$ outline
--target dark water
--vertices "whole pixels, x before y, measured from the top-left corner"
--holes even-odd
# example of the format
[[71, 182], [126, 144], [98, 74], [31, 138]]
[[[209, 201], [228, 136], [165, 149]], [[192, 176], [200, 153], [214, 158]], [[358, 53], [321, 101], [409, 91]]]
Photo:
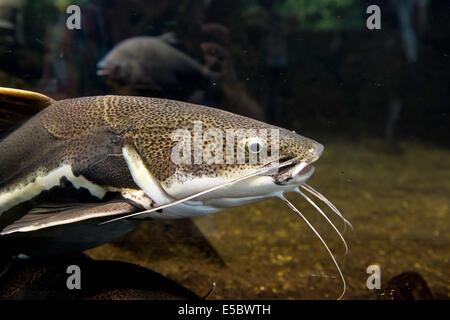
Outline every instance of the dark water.
[[[0, 86], [37, 91], [56, 99], [91, 95], [118, 94], [164, 97], [217, 107], [287, 128], [322, 142], [326, 148], [309, 183], [330, 199], [353, 225], [354, 231], [347, 229], [344, 235], [350, 250], [347, 256], [336, 233], [316, 211], [297, 195], [287, 195], [319, 231], [337, 258], [348, 285], [346, 299], [388, 299], [409, 286], [412, 293], [414, 285], [428, 287], [430, 294], [415, 294], [414, 298], [449, 298], [450, 216], [449, 86], [450, 80], [449, 4], [435, 0], [370, 1], [344, 0], [322, 1], [290, 0], [264, 1], [138, 1], [18, 1], [0, 0]], [[212, 298], [311, 299], [334, 299], [340, 295], [342, 284], [332, 260], [312, 231], [279, 200], [274, 199], [184, 221], [147, 223], [127, 236], [86, 252], [92, 258], [131, 262], [163, 274], [202, 297], [216, 281], [217, 288]], [[151, 40], [146, 47], [129, 46], [115, 56], [105, 57], [120, 41], [137, 36], [149, 36]], [[368, 290], [366, 283], [369, 265], [379, 265], [381, 272], [381, 290]], [[374, 3], [381, 9], [381, 29], [368, 29], [366, 8]], [[81, 28], [68, 29], [67, 23], [76, 26], [76, 18], [65, 12], [70, 3], [80, 6]], [[11, 123], [8, 113], [0, 113], [0, 128], [4, 133], [20, 123]], [[417, 272], [424, 282], [408, 277], [399, 284], [389, 280], [406, 272]], [[322, 205], [340, 230], [343, 223]], [[394, 298], [409, 297], [402, 293]]]

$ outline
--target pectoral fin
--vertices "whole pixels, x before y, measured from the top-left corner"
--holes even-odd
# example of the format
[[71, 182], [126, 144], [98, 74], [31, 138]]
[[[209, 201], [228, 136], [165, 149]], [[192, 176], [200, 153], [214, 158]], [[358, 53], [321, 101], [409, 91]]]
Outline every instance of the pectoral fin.
[[28, 232], [59, 225], [68, 224], [90, 219], [97, 218], [119, 216], [125, 214], [130, 214], [138, 212], [138, 208], [127, 202], [123, 201], [112, 201], [107, 203], [61, 204], [44, 204], [31, 210], [24, 216], [18, 220], [4, 228], [0, 233], [0, 235], [5, 235], [18, 232]]

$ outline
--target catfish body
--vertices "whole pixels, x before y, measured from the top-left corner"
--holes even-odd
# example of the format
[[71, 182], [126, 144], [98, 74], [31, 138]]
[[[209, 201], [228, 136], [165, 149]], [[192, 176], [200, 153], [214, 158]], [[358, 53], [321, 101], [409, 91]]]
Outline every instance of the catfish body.
[[[122, 96], [99, 96], [71, 99], [54, 102], [0, 142], [0, 242], [25, 253], [42, 255], [84, 250], [113, 239], [131, 230], [143, 219], [172, 219], [212, 213], [236, 206], [261, 200], [293, 189], [310, 177], [313, 171], [309, 165], [319, 157], [323, 147], [316, 142], [287, 130], [217, 109], [164, 99]], [[216, 189], [244, 175], [255, 172], [268, 164], [233, 163], [229, 164], [204, 162], [199, 164], [173, 163], [171, 153], [177, 142], [173, 140], [173, 132], [181, 128], [193, 133], [195, 121], [203, 123], [203, 131], [216, 128], [222, 131], [238, 129], [280, 129], [280, 157], [291, 161], [292, 165], [277, 174], [257, 176], [236, 183], [226, 188]], [[138, 213], [137, 217], [99, 226], [99, 223], [114, 217]], [[188, 201], [181, 200], [185, 197], [205, 190], [208, 192]], [[152, 210], [162, 205], [166, 206], [161, 210]], [[149, 209], [153, 212], [138, 214]]]

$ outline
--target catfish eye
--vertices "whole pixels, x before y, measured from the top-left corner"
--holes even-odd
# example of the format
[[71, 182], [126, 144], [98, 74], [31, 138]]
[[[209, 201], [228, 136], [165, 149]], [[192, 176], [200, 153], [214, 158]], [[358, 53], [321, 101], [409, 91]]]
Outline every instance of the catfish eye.
[[262, 148], [261, 144], [259, 142], [253, 141], [255, 142], [250, 142], [248, 145], [249, 151], [253, 153], [259, 153]]

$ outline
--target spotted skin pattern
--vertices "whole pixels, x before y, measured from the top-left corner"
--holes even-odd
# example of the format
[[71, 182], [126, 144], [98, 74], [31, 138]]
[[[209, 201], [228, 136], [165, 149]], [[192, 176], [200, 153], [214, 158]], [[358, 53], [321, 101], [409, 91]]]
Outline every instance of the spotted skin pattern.
[[[266, 163], [248, 164], [227, 163], [219, 164], [211, 164], [212, 159], [205, 157], [202, 164], [176, 164], [171, 161], [171, 151], [178, 142], [172, 139], [173, 132], [178, 129], [185, 129], [194, 137], [194, 121], [201, 121], [203, 133], [209, 129], [218, 128], [225, 138], [226, 130], [268, 129], [270, 139], [270, 129], [279, 129], [279, 159], [293, 159], [309, 162], [313, 156], [308, 150], [314, 147], [314, 141], [287, 130], [245, 117], [217, 109], [171, 100], [142, 97], [120, 96], [98, 96], [62, 100], [54, 103], [26, 123], [18, 130], [0, 142], [0, 152], [7, 155], [0, 163], [0, 192], [9, 187], [30, 182], [38, 175], [49, 171], [63, 164], [72, 165], [75, 175], [81, 175], [99, 184], [121, 188], [136, 188], [124, 161], [121, 150], [125, 146], [134, 147], [153, 176], [164, 186], [196, 177], [209, 176], [236, 177], [244, 170], [257, 169]], [[246, 148], [245, 144], [241, 143], [234, 146], [234, 160], [239, 149]], [[204, 139], [203, 148], [212, 148], [212, 140]], [[216, 147], [223, 147], [223, 158], [226, 156], [225, 143], [215, 142]], [[248, 149], [245, 157], [248, 159]]]

